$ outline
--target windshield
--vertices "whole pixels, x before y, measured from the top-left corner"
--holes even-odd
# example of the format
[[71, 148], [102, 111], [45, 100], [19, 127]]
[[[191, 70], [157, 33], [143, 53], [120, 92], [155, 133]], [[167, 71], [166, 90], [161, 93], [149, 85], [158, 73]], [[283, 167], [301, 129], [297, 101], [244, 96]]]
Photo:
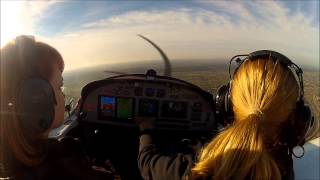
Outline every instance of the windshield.
[[218, 88], [229, 80], [227, 65], [231, 57], [238, 54], [246, 54], [261, 49], [271, 49], [283, 53], [304, 69], [305, 96], [318, 118], [320, 109], [319, 84], [319, 1], [254, 1], [238, 1], [234, 2], [226, 1], [189, 1], [182, 3], [178, 1], [60, 1], [1, 1], [1, 47], [16, 36], [20, 34], [30, 34], [35, 35], [36, 39], [49, 43], [60, 51], [65, 61], [64, 81], [67, 98], [67, 102], [72, 98], [79, 98], [83, 86], [90, 82], [124, 73], [144, 73], [149, 69], [155, 69], [161, 76], [164, 71], [164, 66], [158, 52], [144, 40], [136, 35], [141, 34], [149, 38], [158, 45], [166, 53], [172, 64], [172, 76], [192, 83], [209, 92], [214, 94]]

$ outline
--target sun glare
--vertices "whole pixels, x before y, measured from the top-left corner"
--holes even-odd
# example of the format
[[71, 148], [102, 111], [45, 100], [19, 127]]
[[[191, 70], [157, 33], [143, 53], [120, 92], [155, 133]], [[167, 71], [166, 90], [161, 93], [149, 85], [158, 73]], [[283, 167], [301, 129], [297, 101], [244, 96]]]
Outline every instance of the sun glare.
[[22, 34], [30, 33], [30, 29], [26, 26], [28, 24], [25, 22], [24, 15], [22, 10], [23, 4], [25, 2], [19, 1], [1, 1], [1, 47], [3, 46], [9, 41], [15, 38], [17, 35]]

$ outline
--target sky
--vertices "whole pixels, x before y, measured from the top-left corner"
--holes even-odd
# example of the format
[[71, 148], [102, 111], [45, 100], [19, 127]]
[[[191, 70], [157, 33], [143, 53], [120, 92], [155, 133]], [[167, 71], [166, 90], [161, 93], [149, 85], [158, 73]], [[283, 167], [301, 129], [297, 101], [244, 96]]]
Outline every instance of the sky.
[[102, 64], [146, 60], [151, 61], [160, 59], [158, 52], [143, 40], [136, 35], [141, 34], [156, 42], [166, 53], [171, 60], [182, 62], [187, 59], [218, 61], [225, 61], [238, 54], [246, 54], [261, 49], [275, 50], [284, 54], [299, 65], [319, 68], [319, 1], [314, 0], [288, 1], [196, 1], [72, 1], [17, 1], [1, 0], [1, 47], [18, 35], [23, 34], [34, 35], [37, 40], [46, 42], [59, 50], [64, 58], [66, 70], [95, 66]]

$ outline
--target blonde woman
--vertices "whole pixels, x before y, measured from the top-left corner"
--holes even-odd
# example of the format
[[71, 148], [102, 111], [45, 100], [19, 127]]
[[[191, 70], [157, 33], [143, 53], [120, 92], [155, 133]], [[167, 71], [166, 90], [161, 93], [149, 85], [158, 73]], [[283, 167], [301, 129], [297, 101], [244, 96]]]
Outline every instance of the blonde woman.
[[225, 94], [218, 97], [227, 97], [225, 103], [216, 107], [229, 107], [219, 114], [225, 114], [225, 121], [229, 124], [226, 129], [216, 136], [200, 151], [199, 156], [194, 166], [193, 161], [193, 156], [190, 154], [178, 154], [174, 156], [164, 156], [155, 146], [152, 139], [152, 120], [143, 119], [138, 121], [142, 134], [140, 137], [140, 146], [138, 160], [139, 168], [142, 175], [145, 179], [167, 179], [226, 180], [257, 179], [262, 180], [294, 179], [292, 159], [292, 148], [299, 145], [303, 145], [305, 140], [306, 134], [312, 123], [312, 115], [308, 106], [305, 105], [303, 99], [303, 87], [302, 70], [285, 56], [273, 51], [268, 51], [262, 50], [246, 55], [239, 55], [245, 58], [238, 59], [240, 64], [235, 71], [230, 88], [226, 88]]
[[267, 179], [271, 180], [288, 179], [294, 179], [292, 160], [292, 147], [299, 145], [303, 145], [306, 132], [312, 122], [310, 109], [304, 105], [303, 98], [303, 89], [302, 70], [283, 55], [273, 51], [259, 51], [251, 54], [244, 60], [240, 61], [241, 65], [236, 70], [233, 76], [230, 91], [229, 111], [233, 114], [233, 121], [227, 129], [222, 132], [204, 147], [199, 156], [198, 161], [192, 170], [192, 177], [195, 179], [213, 179], [217, 180], [224, 179]]

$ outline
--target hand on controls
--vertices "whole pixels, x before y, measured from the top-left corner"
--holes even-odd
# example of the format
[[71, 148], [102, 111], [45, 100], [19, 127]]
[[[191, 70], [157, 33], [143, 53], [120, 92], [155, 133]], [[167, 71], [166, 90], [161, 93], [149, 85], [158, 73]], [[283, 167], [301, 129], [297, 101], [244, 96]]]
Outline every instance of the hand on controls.
[[151, 118], [137, 117], [136, 120], [136, 122], [141, 131], [148, 129], [153, 129], [154, 127], [154, 120], [155, 119]]

